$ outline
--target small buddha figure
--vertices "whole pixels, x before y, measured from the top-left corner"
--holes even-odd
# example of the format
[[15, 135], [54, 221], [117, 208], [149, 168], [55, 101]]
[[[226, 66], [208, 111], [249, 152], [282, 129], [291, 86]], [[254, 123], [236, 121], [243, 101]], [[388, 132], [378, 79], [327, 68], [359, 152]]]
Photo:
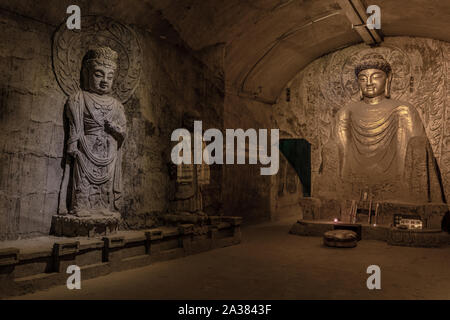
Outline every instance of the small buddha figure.
[[[203, 199], [202, 192], [203, 186], [209, 184], [210, 178], [210, 168], [206, 163], [198, 164], [193, 164], [193, 142], [191, 154], [192, 159], [191, 164], [181, 164], [176, 166], [176, 189], [175, 198], [172, 204], [172, 210], [177, 213], [188, 214], [195, 214], [203, 216], [206, 214], [203, 211]], [[187, 129], [191, 134], [192, 142], [194, 138], [194, 121], [200, 119], [198, 113], [192, 111], [184, 113], [182, 118], [183, 128]], [[205, 142], [202, 142], [203, 150], [205, 146]]]
[[346, 193], [349, 199], [355, 198], [352, 192], [356, 194], [365, 187], [369, 187], [377, 200], [399, 200], [409, 202], [443, 202], [441, 185], [438, 178], [438, 169], [421, 119], [416, 109], [407, 103], [396, 100], [390, 98], [390, 86], [392, 78], [392, 69], [388, 62], [379, 54], [373, 53], [364, 56], [355, 69], [360, 92], [360, 101], [350, 103], [340, 109], [335, 118], [334, 142], [337, 146], [338, 162], [337, 166], [338, 180], [342, 185], [339, 189]]
[[67, 153], [73, 159], [71, 200], [69, 207], [69, 213], [81, 217], [96, 215], [111, 216], [118, 208], [118, 202], [121, 196], [121, 184], [122, 148], [126, 135], [126, 119], [123, 106], [118, 100], [111, 96], [112, 85], [116, 75], [118, 54], [108, 47], [98, 47], [87, 52], [82, 62], [81, 83], [82, 90], [70, 96], [68, 100], [66, 112], [69, 125], [69, 135], [67, 143]]

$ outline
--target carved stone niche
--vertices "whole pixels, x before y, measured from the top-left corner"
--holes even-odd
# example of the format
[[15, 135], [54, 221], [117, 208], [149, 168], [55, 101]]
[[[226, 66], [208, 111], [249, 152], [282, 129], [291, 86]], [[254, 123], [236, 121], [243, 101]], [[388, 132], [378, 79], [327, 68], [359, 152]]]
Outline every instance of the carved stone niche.
[[450, 130], [445, 115], [445, 85], [448, 79], [446, 64], [449, 44], [429, 39], [395, 37], [386, 39], [379, 47], [371, 48], [364, 45], [355, 45], [335, 52], [316, 60], [304, 69], [292, 82], [292, 96], [300, 97], [289, 104], [282, 101], [275, 106], [274, 114], [280, 114], [277, 120], [279, 127], [292, 135], [313, 141], [312, 168], [313, 198], [300, 199], [300, 205], [304, 220], [353, 222], [388, 227], [393, 224], [396, 215], [419, 216], [425, 230], [440, 230], [450, 209], [448, 203], [450, 186], [448, 137]]
[[55, 33], [53, 45], [53, 59], [54, 73], [61, 88], [68, 96], [65, 113], [68, 126], [66, 133], [65, 168], [60, 192], [58, 214], [53, 216], [51, 232], [58, 236], [86, 236], [91, 237], [111, 234], [117, 232], [121, 217], [119, 212], [122, 198], [122, 161], [127, 133], [127, 124], [123, 103], [129, 99], [138, 84], [141, 70], [141, 48], [135, 33], [130, 27], [106, 17], [94, 16], [85, 16], [82, 22], [82, 29], [78, 31], [68, 30], [64, 23]]

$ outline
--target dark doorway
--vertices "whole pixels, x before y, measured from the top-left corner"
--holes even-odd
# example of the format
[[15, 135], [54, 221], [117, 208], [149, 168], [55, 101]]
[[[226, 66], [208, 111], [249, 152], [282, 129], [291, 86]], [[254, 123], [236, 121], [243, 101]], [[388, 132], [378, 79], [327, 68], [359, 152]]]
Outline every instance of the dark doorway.
[[311, 197], [311, 144], [307, 140], [303, 139], [280, 139], [280, 143], [279, 146], [280, 150], [292, 166], [299, 177], [303, 187], [303, 197]]

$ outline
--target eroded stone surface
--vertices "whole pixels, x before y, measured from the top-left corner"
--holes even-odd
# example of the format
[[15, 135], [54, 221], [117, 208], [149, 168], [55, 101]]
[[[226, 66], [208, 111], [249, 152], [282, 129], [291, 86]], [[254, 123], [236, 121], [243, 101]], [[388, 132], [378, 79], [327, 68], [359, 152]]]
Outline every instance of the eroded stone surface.
[[[66, 133], [64, 115], [65, 94], [59, 87], [52, 69], [52, 37], [58, 26], [40, 23], [32, 19], [2, 11], [0, 15], [0, 23], [5, 26], [2, 41], [10, 45], [0, 48], [0, 131], [0, 240], [48, 235], [53, 215], [57, 213], [59, 191], [63, 175]], [[124, 147], [123, 172], [123, 207], [121, 211], [123, 228], [149, 228], [160, 222], [158, 216], [168, 210], [168, 199], [175, 197], [175, 181], [169, 177], [170, 150], [170, 133], [181, 126], [181, 117], [184, 111], [194, 109], [201, 115], [204, 128], [222, 128], [223, 100], [223, 79], [215, 74], [222, 64], [216, 54], [208, 51], [202, 52], [206, 56], [211, 55], [211, 65], [217, 65], [213, 71], [198, 60], [193, 52], [182, 45], [175, 46], [138, 27], [133, 27], [141, 44], [143, 57], [141, 78], [134, 93], [124, 105], [129, 137]], [[212, 183], [204, 189], [204, 212], [216, 215], [221, 208], [220, 192], [222, 171], [219, 165], [211, 168]]]
[[120, 213], [114, 213], [110, 216], [106, 217], [100, 214], [94, 214], [88, 217], [78, 217], [74, 215], [55, 215], [52, 219], [52, 234], [57, 236], [74, 237], [93, 237], [104, 236], [116, 233], [118, 229], [120, 220]]

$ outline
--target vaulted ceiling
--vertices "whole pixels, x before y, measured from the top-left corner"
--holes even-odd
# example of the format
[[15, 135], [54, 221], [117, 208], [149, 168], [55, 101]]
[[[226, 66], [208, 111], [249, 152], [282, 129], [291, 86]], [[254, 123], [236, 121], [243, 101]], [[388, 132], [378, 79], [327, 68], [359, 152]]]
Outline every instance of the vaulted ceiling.
[[[218, 44], [225, 45], [225, 71], [227, 83], [227, 89], [241, 95], [246, 95], [268, 103], [275, 101], [283, 87], [304, 67], [314, 59], [342, 47], [364, 41], [356, 30], [351, 28], [352, 23], [344, 9], [341, 0], [148, 0], [114, 0], [46, 1], [38, 4], [31, 0], [23, 0], [0, 4], [0, 8], [16, 12], [57, 26], [64, 19], [67, 6], [71, 4], [78, 4], [82, 10], [82, 14], [103, 14], [146, 29], [171, 41], [180, 41], [181, 37], [194, 51]], [[364, 7], [375, 4], [381, 8], [381, 33], [385, 36], [413, 36], [433, 38], [450, 42], [450, 0], [364, 0]]]

